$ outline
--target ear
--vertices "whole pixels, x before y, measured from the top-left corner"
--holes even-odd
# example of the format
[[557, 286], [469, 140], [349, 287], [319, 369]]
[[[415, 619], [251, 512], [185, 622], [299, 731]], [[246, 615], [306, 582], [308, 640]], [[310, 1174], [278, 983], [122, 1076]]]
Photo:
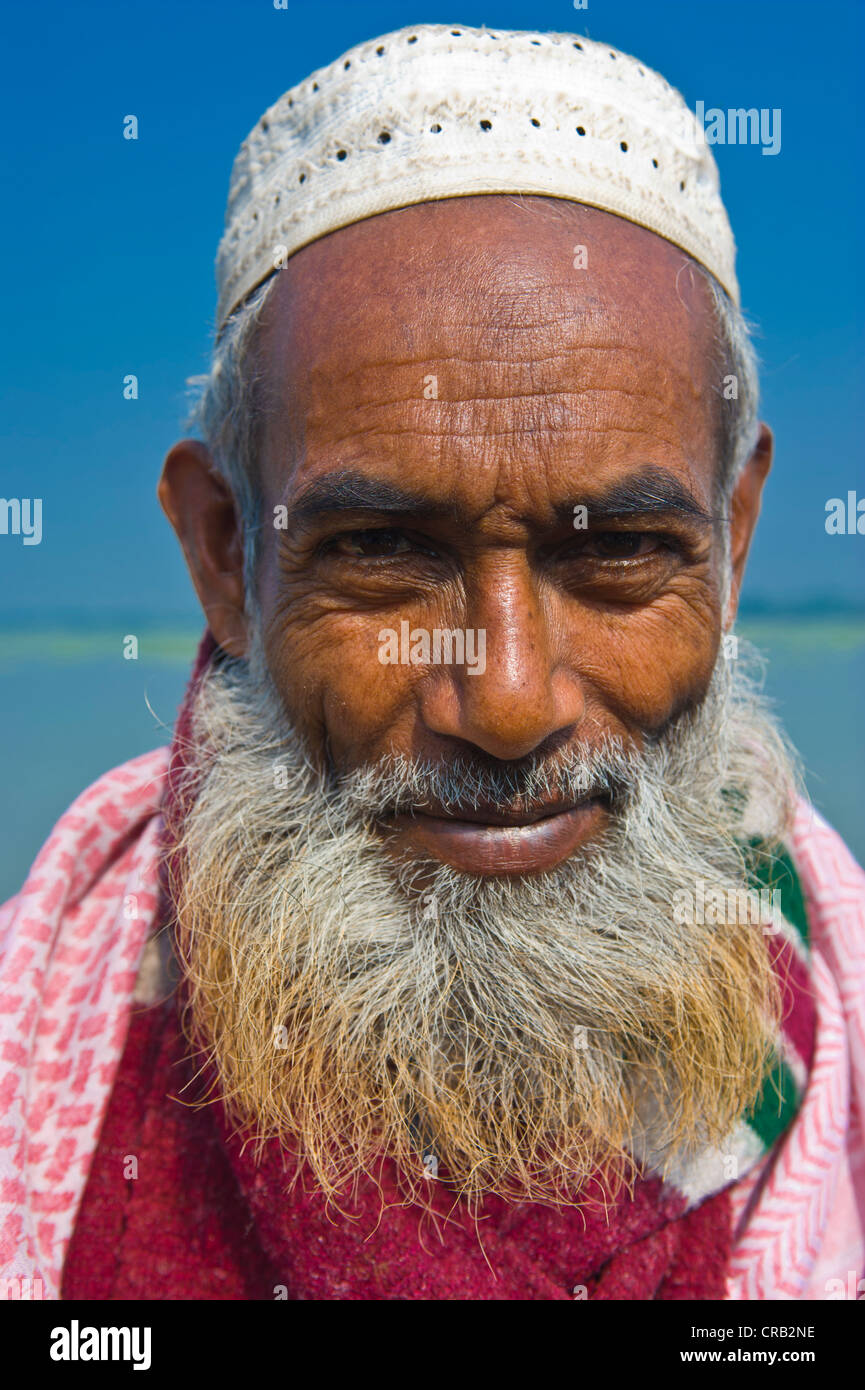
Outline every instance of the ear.
[[182, 440], [167, 454], [157, 491], [159, 500], [179, 539], [194, 586], [216, 641], [229, 655], [246, 655], [249, 634], [244, 608], [243, 541], [242, 523], [231, 490], [217, 472], [206, 446], [197, 440]]
[[753, 535], [760, 512], [762, 491], [771, 466], [773, 453], [773, 435], [768, 426], [761, 422], [759, 437], [754, 450], [744, 467], [737, 481], [731, 498], [730, 513], [730, 546], [732, 577], [731, 591], [724, 624], [725, 628], [730, 627], [735, 619], [747, 559]]

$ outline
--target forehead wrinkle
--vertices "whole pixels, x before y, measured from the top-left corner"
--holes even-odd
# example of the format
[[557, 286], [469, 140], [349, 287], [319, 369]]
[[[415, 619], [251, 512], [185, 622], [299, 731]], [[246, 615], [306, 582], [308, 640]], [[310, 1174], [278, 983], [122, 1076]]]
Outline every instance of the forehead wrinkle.
[[[405, 407], [429, 414], [445, 414], [471, 402], [480, 406], [534, 399], [565, 402], [595, 395], [600, 399], [637, 399], [644, 410], [656, 404], [660, 411], [669, 400], [679, 401], [685, 392], [697, 402], [704, 396], [689, 373], [663, 363], [648, 363], [645, 354], [606, 346], [594, 346], [533, 359], [498, 358], [477, 360], [454, 354], [447, 358], [423, 357], [415, 361], [357, 363], [350, 369], [317, 367], [309, 375], [315, 386], [314, 398], [308, 402], [307, 421], [313, 428], [323, 421], [327, 430], [332, 421], [334, 400], [339, 399], [339, 414], [391, 411]], [[624, 357], [637, 368], [626, 381], [617, 381], [611, 374], [610, 353], [616, 353], [616, 367]], [[418, 371], [426, 378], [431, 367], [438, 380], [438, 397], [423, 397]], [[561, 363], [561, 372], [544, 372], [552, 363]], [[388, 390], [382, 390], [381, 376], [389, 378]], [[408, 390], [405, 378], [410, 370], [413, 379]], [[351, 381], [358, 383], [353, 391], [343, 389]]]
[[[373, 441], [385, 446], [391, 441], [436, 441], [441, 448], [449, 442], [550, 436], [552, 442], [567, 448], [575, 436], [594, 435], [615, 437], [652, 435], [656, 443], [679, 450], [682, 444], [675, 436], [660, 398], [648, 397], [627, 387], [575, 388], [571, 390], [522, 392], [500, 396], [461, 397], [456, 400], [418, 400], [416, 396], [389, 401], [360, 402], [340, 412], [338, 429], [330, 423], [320, 439], [314, 427], [307, 437], [309, 458], [334, 448]], [[626, 402], [636, 398], [645, 414], [638, 424], [625, 417], [610, 418], [610, 403], [620, 396]]]
[[[313, 429], [323, 419], [326, 429], [333, 415], [333, 401], [338, 398], [340, 411], [376, 412], [415, 406], [427, 413], [444, 412], [466, 402], [504, 402], [535, 398], [562, 399], [584, 397], [593, 392], [609, 397], [638, 398], [644, 411], [656, 400], [659, 407], [685, 398], [703, 406], [704, 390], [681, 360], [665, 361], [647, 357], [646, 351], [616, 342], [582, 344], [545, 353], [501, 355], [501, 340], [496, 341], [494, 353], [468, 356], [463, 352], [420, 353], [409, 359], [401, 354], [390, 362], [378, 356], [371, 360], [334, 360], [316, 365], [306, 372], [307, 421]], [[438, 397], [423, 398], [421, 381], [431, 374], [437, 378]], [[626, 366], [628, 380], [616, 380], [612, 371]], [[388, 378], [387, 389], [382, 389], [382, 377]]]
[[[366, 360], [344, 361], [337, 357], [334, 361], [314, 364], [306, 369], [306, 378], [309, 383], [322, 386], [328, 392], [332, 391], [335, 381], [341, 383], [365, 374], [392, 373], [396, 371], [415, 371], [425, 365], [453, 365], [477, 372], [489, 367], [510, 370], [524, 370], [547, 364], [561, 362], [572, 367], [576, 358], [615, 354], [619, 358], [626, 357], [646, 366], [650, 366], [645, 347], [614, 342], [573, 343], [549, 352], [538, 352], [533, 344], [531, 354], [521, 357], [485, 352], [469, 356], [464, 353], [436, 349], [429, 352], [418, 351], [410, 357], [371, 358]], [[690, 376], [676, 359], [663, 365], [666, 369], [679, 370], [683, 378]], [[496, 348], [501, 345], [501, 335], [496, 336]]]
[[[670, 336], [683, 327], [692, 338], [693, 320], [681, 325], [669, 323], [647, 343], [641, 314], [628, 305], [618, 309], [615, 299], [599, 307], [583, 297], [558, 295], [548, 314], [539, 313], [535, 294], [515, 313], [514, 295], [499, 291], [484, 303], [485, 312], [478, 317], [472, 310], [479, 297], [475, 285], [454, 284], [453, 277], [429, 306], [415, 284], [394, 286], [394, 298], [409, 301], [398, 315], [391, 297], [385, 314], [359, 314], [355, 303], [341, 320], [339, 310], [327, 320], [331, 330], [321, 342], [320, 318], [309, 326], [324, 352], [310, 366], [309, 353], [304, 354], [303, 374], [314, 387], [319, 377], [329, 391], [335, 382], [352, 380], [364, 372], [414, 370], [421, 364], [445, 364], [462, 370], [477, 371], [479, 364], [509, 369], [521, 362], [552, 364], [579, 354], [620, 353], [641, 362], [664, 355]], [[692, 376], [694, 354], [684, 342], [677, 353], [668, 353], [664, 366]], [[388, 344], [384, 359], [375, 351], [379, 333]], [[448, 308], [458, 299], [457, 311]]]

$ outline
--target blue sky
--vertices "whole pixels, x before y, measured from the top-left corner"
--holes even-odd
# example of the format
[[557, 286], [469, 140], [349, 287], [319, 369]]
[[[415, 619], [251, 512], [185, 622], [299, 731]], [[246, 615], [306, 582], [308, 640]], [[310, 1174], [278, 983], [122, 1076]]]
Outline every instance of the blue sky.
[[[863, 106], [859, 93], [865, 48], [865, 7], [857, 0], [736, 0], [699, 5], [690, 0], [591, 0], [583, 12], [566, 0], [363, 0], [359, 3], [289, 1], [285, 12], [266, 0], [148, 0], [142, 3], [7, 7], [2, 21], [5, 59], [0, 105], [4, 133], [6, 214], [0, 221], [5, 331], [0, 349], [3, 402], [1, 495], [43, 498], [43, 541], [37, 547], [0, 535], [0, 620], [23, 614], [61, 623], [76, 614], [197, 620], [197, 607], [179, 552], [153, 495], [165, 451], [182, 430], [185, 379], [204, 368], [215, 303], [213, 268], [233, 154], [262, 111], [290, 86], [358, 41], [410, 23], [439, 22], [572, 31], [609, 42], [661, 70], [693, 106], [782, 108], [782, 147], [773, 158], [750, 146], [715, 147], [724, 193], [739, 246], [738, 270], [746, 313], [760, 324], [765, 416], [776, 430], [778, 454], [747, 582], [750, 595], [784, 601], [822, 594], [865, 603], [865, 537], [825, 535], [825, 502], [852, 489], [864, 497], [862, 191]], [[138, 402], [122, 400], [122, 378], [133, 371], [141, 382]], [[122, 139], [122, 118], [132, 112], [140, 119], [138, 142]]]

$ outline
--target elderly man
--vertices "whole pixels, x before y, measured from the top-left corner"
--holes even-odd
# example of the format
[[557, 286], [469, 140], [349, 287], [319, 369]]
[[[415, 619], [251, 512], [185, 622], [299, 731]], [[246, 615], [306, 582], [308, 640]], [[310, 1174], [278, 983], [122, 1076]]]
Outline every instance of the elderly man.
[[179, 442], [166, 458], [159, 496], [181, 544], [209, 625], [170, 754], [149, 754], [102, 778], [63, 817], [19, 897], [5, 908], [4, 1272], [70, 1298], [567, 1299], [834, 1298], [856, 1296], [865, 1258], [862, 1116], [865, 1082], [863, 875], [835, 834], [797, 794], [795, 764], [729, 633], [772, 454], [771, 432], [758, 423], [754, 358], [739, 310], [732, 240], [711, 155], [677, 92], [627, 55], [577, 37], [421, 25], [363, 44], [287, 93], [263, 116], [236, 160], [219, 263], [219, 332], [197, 415], [202, 439]]

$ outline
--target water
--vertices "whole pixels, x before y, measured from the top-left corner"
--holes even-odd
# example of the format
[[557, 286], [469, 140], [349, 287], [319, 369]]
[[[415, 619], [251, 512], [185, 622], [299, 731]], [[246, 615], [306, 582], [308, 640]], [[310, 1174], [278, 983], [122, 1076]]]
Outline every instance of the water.
[[[0, 902], [16, 891], [57, 818], [85, 787], [110, 767], [168, 741], [198, 641], [195, 632], [141, 634], [138, 660], [123, 660], [121, 634], [0, 634], [0, 718], [6, 731], [2, 781], [4, 791], [0, 843]], [[818, 808], [838, 830], [861, 862], [865, 857], [865, 797], [862, 790], [865, 753], [860, 693], [865, 685], [865, 623], [860, 619], [763, 620], [742, 625], [739, 631], [755, 640], [769, 658], [767, 688], [804, 760], [810, 794]]]

